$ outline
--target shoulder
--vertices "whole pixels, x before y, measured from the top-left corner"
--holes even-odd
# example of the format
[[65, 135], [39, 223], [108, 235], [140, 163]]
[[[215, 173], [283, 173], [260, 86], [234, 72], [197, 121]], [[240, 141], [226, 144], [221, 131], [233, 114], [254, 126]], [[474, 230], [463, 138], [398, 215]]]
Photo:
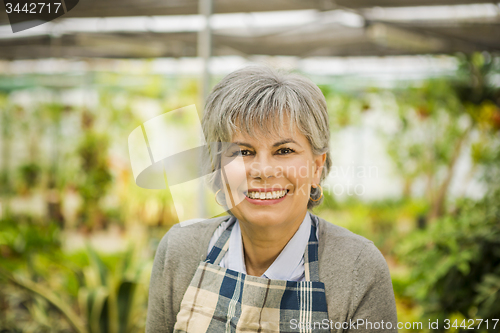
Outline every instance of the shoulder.
[[[159, 245], [157, 252], [165, 252], [170, 254], [175, 253], [179, 253], [184, 256], [190, 253], [202, 252], [201, 248], [205, 247], [205, 251], [214, 232], [221, 223], [227, 220], [230, 216], [223, 216], [204, 220], [202, 219], [196, 219], [190, 220], [176, 224], [164, 235]], [[200, 252], [195, 250], [200, 248]]]
[[373, 249], [378, 250], [373, 246], [373, 242], [342, 227], [333, 224], [317, 216], [318, 221], [320, 251], [322, 247], [327, 253], [337, 254], [351, 261], [356, 259], [363, 250], [367, 248], [373, 251]]
[[385, 259], [381, 253], [373, 243], [373, 242], [342, 227], [333, 224], [323, 219], [318, 217], [319, 239], [319, 263], [324, 272], [340, 270], [348, 274], [367, 274], [375, 278], [380, 274], [385, 275], [389, 271]]
[[344, 228], [337, 226], [318, 217], [319, 239], [319, 267], [320, 279], [325, 285], [325, 289], [329, 310], [330, 320], [341, 321], [347, 318], [371, 318], [375, 320], [382, 319], [394, 322], [397, 318], [390, 274], [385, 258], [371, 241]]
[[163, 238], [167, 237], [172, 240], [179, 241], [181, 242], [192, 238], [196, 238], [202, 236], [206, 236], [208, 237], [212, 235], [205, 235], [209, 231], [214, 231], [223, 221], [227, 220], [231, 216], [224, 216], [208, 219], [194, 219], [182, 222], [174, 225], [170, 229]]
[[148, 306], [148, 312], [146, 332], [172, 332], [176, 315], [179, 311], [182, 298], [200, 261], [205, 259], [208, 243], [214, 230], [222, 222], [229, 217], [225, 216], [206, 220], [192, 220], [174, 225], [163, 237], [156, 251], [151, 277]]

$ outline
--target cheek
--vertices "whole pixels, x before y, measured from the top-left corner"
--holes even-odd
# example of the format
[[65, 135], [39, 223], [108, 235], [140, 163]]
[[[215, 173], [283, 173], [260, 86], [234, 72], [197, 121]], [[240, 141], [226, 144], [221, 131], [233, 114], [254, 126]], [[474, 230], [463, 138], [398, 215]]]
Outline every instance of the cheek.
[[306, 184], [310, 183], [312, 176], [312, 165], [310, 161], [306, 160], [300, 160], [294, 160], [290, 162], [283, 166], [283, 176], [287, 178], [291, 182], [298, 185]]
[[243, 191], [247, 191], [246, 184], [246, 171], [245, 164], [242, 157], [237, 157], [232, 160], [228, 163], [222, 168], [222, 174], [226, 176], [226, 179], [223, 179], [224, 183], [230, 188], [231, 192], [237, 192], [238, 190]]

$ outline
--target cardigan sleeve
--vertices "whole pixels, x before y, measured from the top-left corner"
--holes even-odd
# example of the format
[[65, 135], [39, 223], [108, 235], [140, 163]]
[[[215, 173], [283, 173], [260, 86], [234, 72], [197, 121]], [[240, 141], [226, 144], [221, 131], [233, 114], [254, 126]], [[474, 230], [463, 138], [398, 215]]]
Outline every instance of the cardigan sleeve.
[[386, 262], [383, 256], [373, 243], [369, 242], [364, 247], [356, 260], [354, 272], [354, 295], [351, 310], [353, 314], [351, 320], [359, 324], [356, 329], [349, 330], [349, 332], [397, 332], [397, 314], [393, 289], [389, 270]]
[[181, 301], [200, 262], [204, 260], [210, 239], [214, 231], [224, 217], [212, 219], [210, 223], [201, 223], [174, 224], [162, 239], [156, 252], [151, 277], [149, 291], [148, 308], [146, 324], [146, 333], [171, 333], [174, 329], [177, 314], [180, 310]]
[[150, 282], [146, 326], [146, 333], [169, 333], [173, 331], [174, 321], [173, 314], [166, 309], [172, 309], [172, 301], [171, 294], [167, 289], [171, 284], [166, 282], [169, 277], [166, 273], [166, 258], [168, 247], [168, 240], [170, 232], [168, 232], [163, 237], [157, 249], [153, 265]]

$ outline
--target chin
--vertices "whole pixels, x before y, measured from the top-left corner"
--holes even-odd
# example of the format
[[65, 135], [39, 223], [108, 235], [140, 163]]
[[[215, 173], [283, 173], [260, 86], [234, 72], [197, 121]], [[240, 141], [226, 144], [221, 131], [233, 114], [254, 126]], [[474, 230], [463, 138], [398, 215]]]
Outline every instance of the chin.
[[264, 209], [256, 209], [252, 211], [243, 212], [237, 215], [241, 216], [240, 220], [242, 219], [247, 222], [255, 225], [262, 226], [278, 225], [286, 222], [287, 218], [282, 212], [275, 212], [267, 211]]

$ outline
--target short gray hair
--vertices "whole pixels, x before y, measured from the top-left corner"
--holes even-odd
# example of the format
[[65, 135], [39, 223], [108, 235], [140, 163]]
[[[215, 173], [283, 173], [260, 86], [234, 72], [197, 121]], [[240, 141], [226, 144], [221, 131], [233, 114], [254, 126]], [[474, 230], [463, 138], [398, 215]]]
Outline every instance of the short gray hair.
[[[250, 135], [255, 135], [255, 129], [266, 131], [278, 131], [282, 125], [285, 115], [290, 120], [289, 124], [291, 129], [296, 125], [300, 132], [308, 139], [314, 155], [327, 154], [320, 180], [321, 183], [328, 174], [332, 165], [329, 149], [330, 132], [329, 127], [329, 120], [325, 98], [320, 89], [310, 80], [297, 74], [276, 71], [268, 67], [260, 66], [249, 66], [231, 73], [224, 77], [213, 89], [207, 99], [202, 121], [202, 126], [206, 140], [209, 144], [219, 142], [231, 142], [232, 135], [237, 129]], [[212, 150], [213, 158], [211, 163], [208, 154], [204, 155], [205, 172], [213, 172], [220, 168], [220, 146], [215, 155]], [[209, 180], [209, 184], [214, 191], [221, 188], [220, 172]], [[309, 200], [307, 207], [309, 209], [320, 204], [323, 199], [316, 201]], [[314, 199], [320, 196], [319, 188], [311, 188], [311, 195]], [[218, 197], [219, 202], [224, 201]]]

